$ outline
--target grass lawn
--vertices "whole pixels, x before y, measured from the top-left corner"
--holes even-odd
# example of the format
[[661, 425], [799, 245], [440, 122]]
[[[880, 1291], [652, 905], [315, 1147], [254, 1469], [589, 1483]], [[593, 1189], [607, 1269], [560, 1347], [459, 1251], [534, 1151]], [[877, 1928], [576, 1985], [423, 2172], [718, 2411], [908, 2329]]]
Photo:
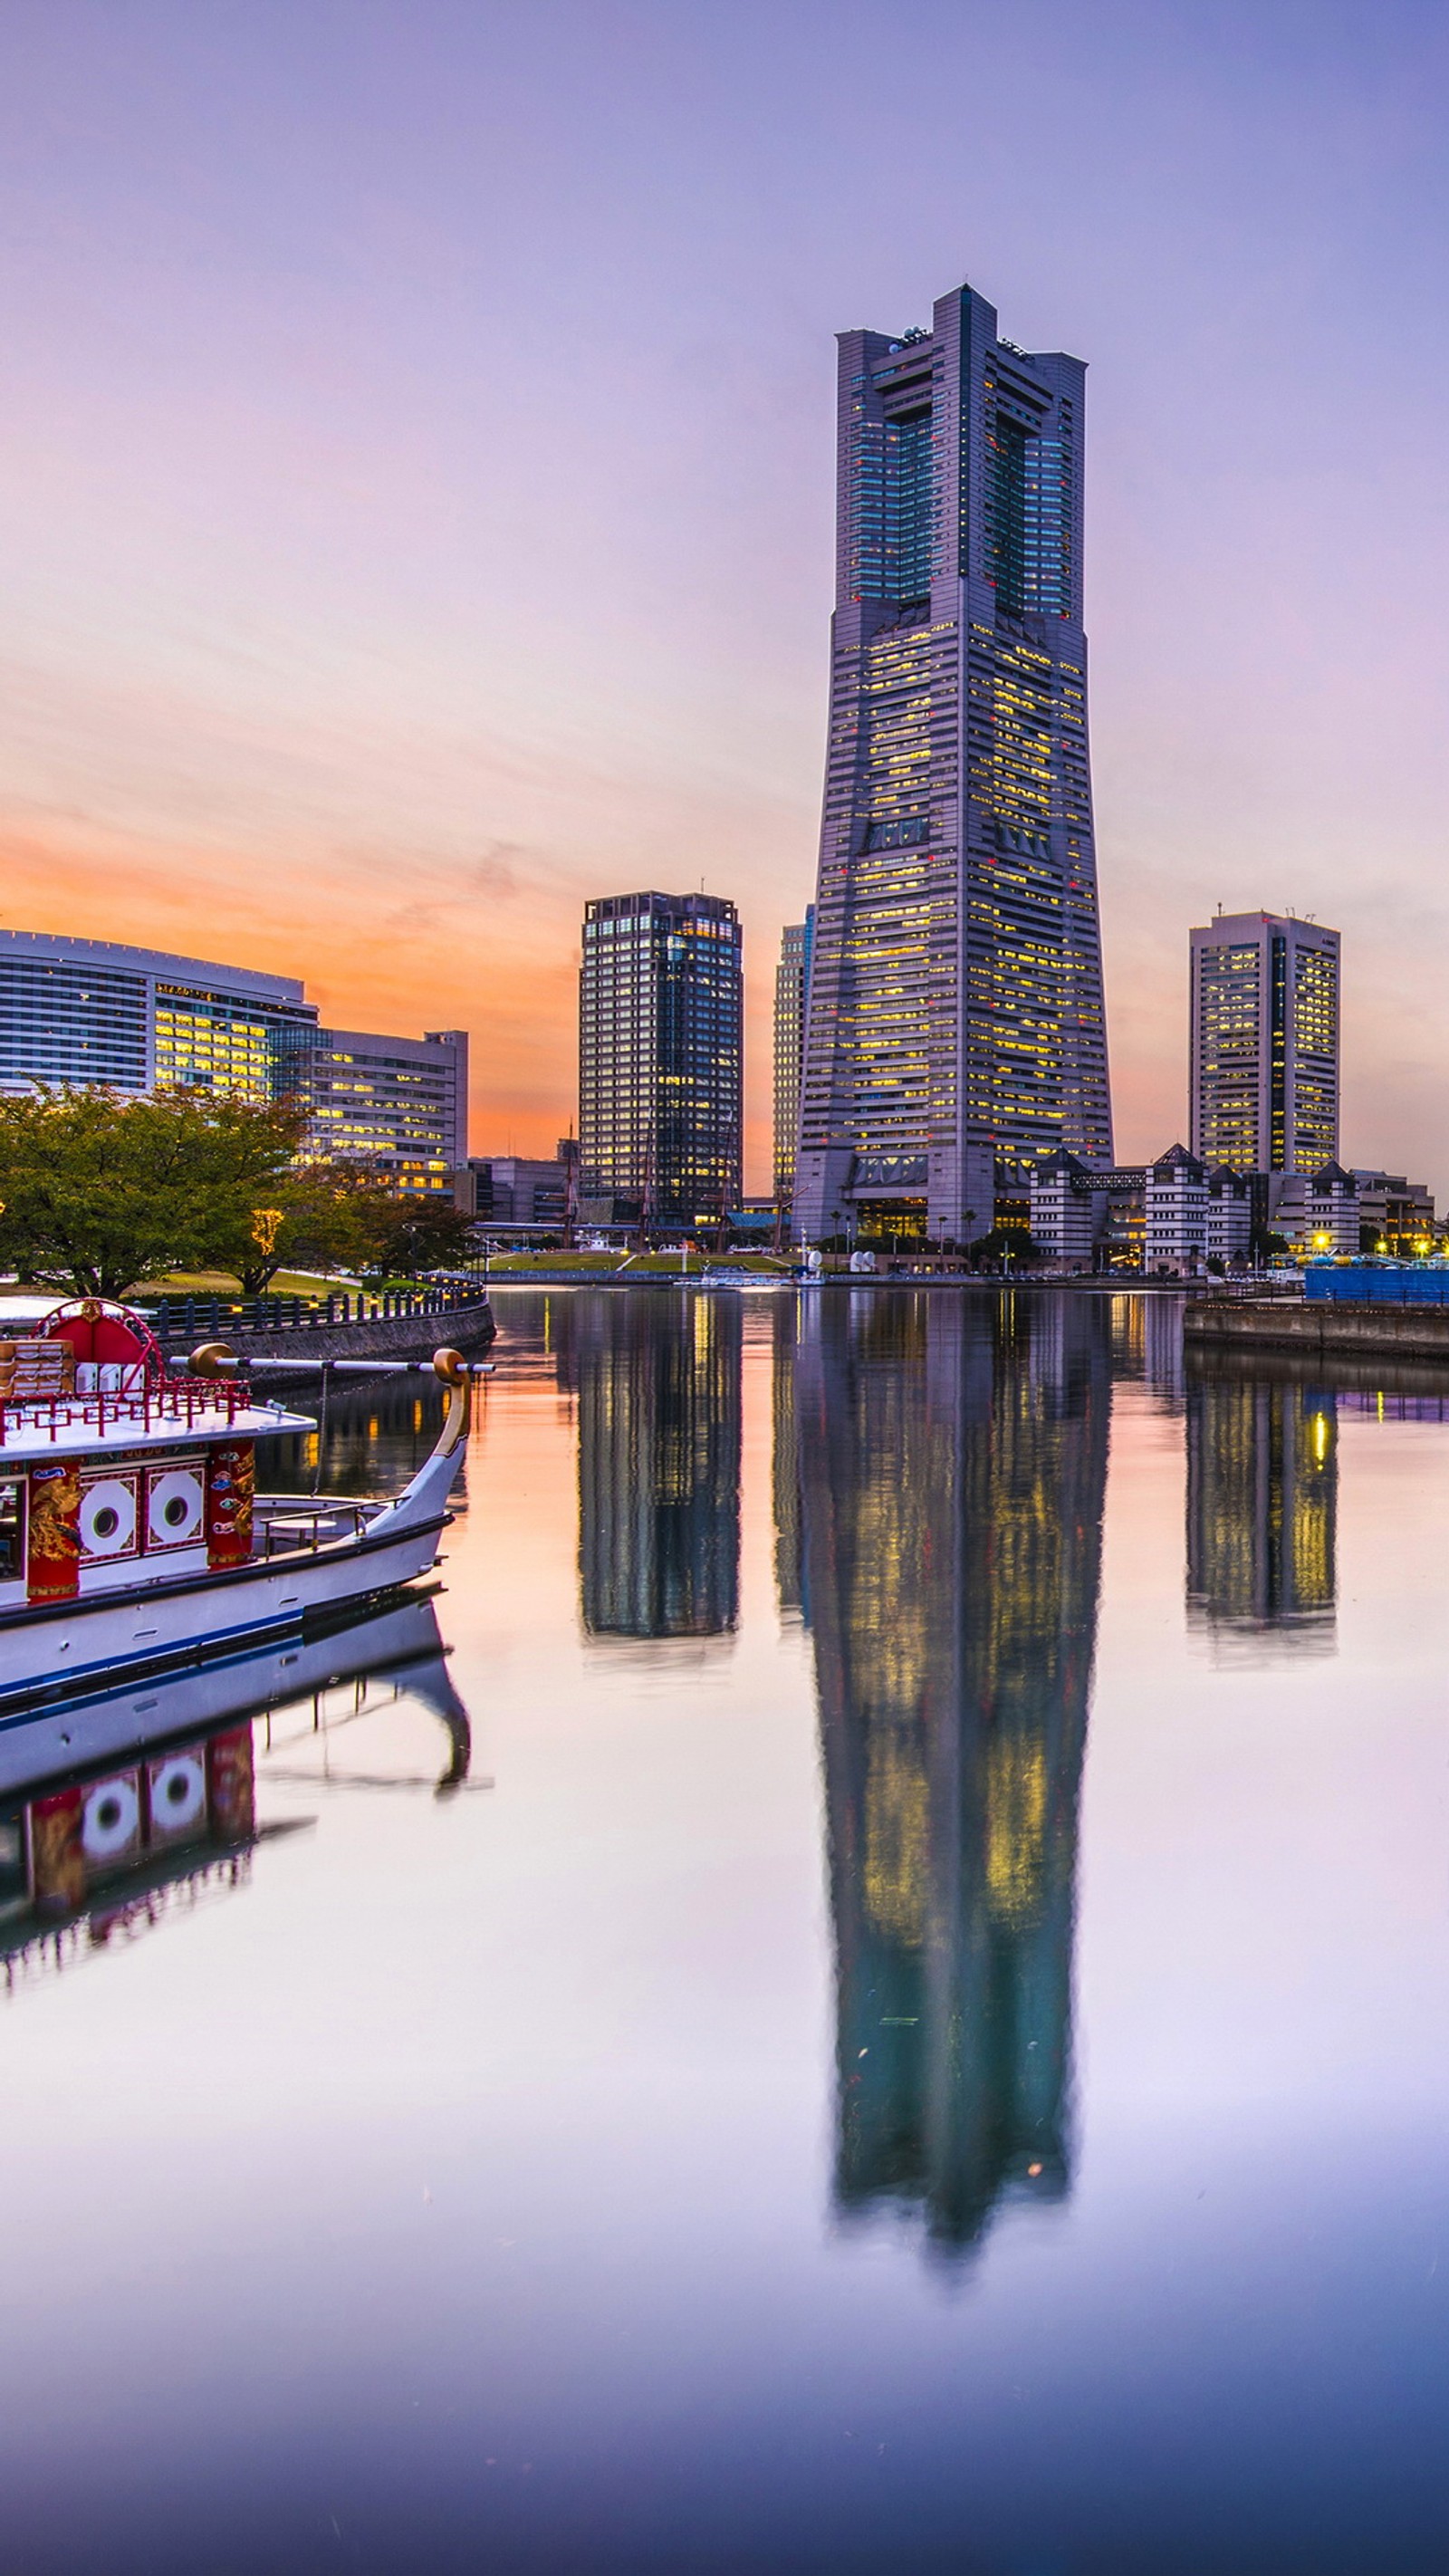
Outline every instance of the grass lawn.
[[[190, 1295], [241, 1298], [241, 1283], [232, 1275], [214, 1271], [176, 1272], [134, 1284], [130, 1294], [143, 1298]], [[356, 1292], [359, 1284], [354, 1277], [329, 1276], [285, 1269], [277, 1273], [267, 1294], [325, 1297], [328, 1292]]]
[[[681, 1275], [679, 1251], [626, 1254], [614, 1251], [522, 1251], [497, 1254], [489, 1260], [489, 1277], [525, 1274], [534, 1271], [603, 1276]], [[774, 1275], [790, 1268], [789, 1260], [750, 1251], [721, 1255], [688, 1254], [685, 1267], [694, 1276], [706, 1270], [729, 1269]]]

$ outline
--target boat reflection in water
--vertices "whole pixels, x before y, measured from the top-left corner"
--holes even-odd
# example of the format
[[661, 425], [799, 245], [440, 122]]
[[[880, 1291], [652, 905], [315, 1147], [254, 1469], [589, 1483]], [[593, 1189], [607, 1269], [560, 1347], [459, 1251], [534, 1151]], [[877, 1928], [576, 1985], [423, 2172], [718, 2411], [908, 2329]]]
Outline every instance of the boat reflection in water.
[[[259, 1727], [263, 1766], [270, 1746], [317, 1734], [391, 1696], [421, 1700], [443, 1724], [447, 1746], [430, 1785], [439, 1796], [455, 1792], [468, 1777], [471, 1747], [467, 1715], [451, 1683], [432, 1601], [415, 1595], [297, 1642], [128, 1693], [98, 1694], [66, 1713], [76, 1762], [65, 1772], [25, 1782], [22, 1728], [6, 1736], [7, 1776], [26, 1784], [0, 1799], [0, 1973], [7, 1988], [123, 1944], [161, 1921], [247, 1884], [257, 1846], [275, 1836], [304, 1829], [310, 1818], [259, 1825], [256, 1810]], [[301, 1776], [276, 1765], [276, 1777], [302, 1777], [316, 1789], [330, 1784], [314, 1767]], [[342, 1687], [348, 1696], [341, 1713], [328, 1708], [325, 1695]]]
[[1187, 1602], [1189, 1622], [1219, 1656], [1258, 1655], [1267, 1641], [1289, 1651], [1329, 1654], [1335, 1650], [1335, 1569], [1337, 1498], [1337, 1396], [1324, 1387], [1235, 1357], [1230, 1365], [1194, 1366], [1186, 1390], [1187, 1492]]
[[836, 2208], [845, 2216], [893, 2205], [920, 2218], [934, 2247], [956, 2257], [977, 2245], [1003, 2198], [1060, 2198], [1069, 2183], [1072, 1971], [1079, 1796], [1096, 1626], [1109, 1418], [1109, 1324], [1100, 1299], [890, 1299], [828, 1294], [809, 1301], [797, 1329], [796, 1384], [804, 1596], [816, 1654], [837, 1983]]

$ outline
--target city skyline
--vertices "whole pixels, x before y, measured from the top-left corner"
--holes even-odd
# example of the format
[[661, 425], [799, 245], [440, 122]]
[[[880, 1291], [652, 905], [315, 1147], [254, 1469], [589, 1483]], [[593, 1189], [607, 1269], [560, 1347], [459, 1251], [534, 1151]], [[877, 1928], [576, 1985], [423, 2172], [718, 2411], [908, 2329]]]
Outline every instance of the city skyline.
[[[1175, 14], [1142, 45], [1123, 11], [1095, 30], [1053, 5], [996, 18], [924, 5], [880, 31], [870, 12], [687, 25], [647, 6], [639, 23], [648, 83], [589, 13], [564, 10], [567, 41], [442, 5], [358, 33], [341, 92], [324, 19], [253, 13], [207, 33], [181, 8], [148, 1], [78, 45], [67, 6], [10, 13], [0, 211], [23, 252], [1, 279], [14, 395], [3, 507], [12, 573], [0, 627], [10, 684], [0, 812], [11, 923], [223, 954], [301, 974], [331, 1022], [472, 1027], [478, 1133], [545, 1152], [569, 1117], [575, 926], [585, 893], [608, 883], [698, 881], [737, 900], [758, 959], [810, 896], [823, 731], [818, 630], [829, 587], [831, 331], [841, 317], [925, 320], [919, 282], [979, 275], [1022, 340], [1090, 355], [1094, 764], [1118, 1152], [1139, 1157], [1184, 1124], [1182, 924], [1253, 900], [1320, 911], [1353, 945], [1342, 1132], [1355, 1161], [1406, 1164], [1448, 1183], [1435, 1108], [1446, 1029], [1439, 725], [1449, 647], [1437, 601], [1443, 199], [1434, 111], [1447, 31], [1413, 6], [1301, 25], [1232, 7]], [[927, 86], [978, 96], [989, 85], [993, 129], [897, 187]], [[750, 994], [751, 1186], [769, 1175], [769, 991]], [[1380, 392], [1413, 346], [1417, 396], [1386, 419]], [[1343, 298], [1352, 299], [1360, 362], [1346, 377], [1336, 355]]]

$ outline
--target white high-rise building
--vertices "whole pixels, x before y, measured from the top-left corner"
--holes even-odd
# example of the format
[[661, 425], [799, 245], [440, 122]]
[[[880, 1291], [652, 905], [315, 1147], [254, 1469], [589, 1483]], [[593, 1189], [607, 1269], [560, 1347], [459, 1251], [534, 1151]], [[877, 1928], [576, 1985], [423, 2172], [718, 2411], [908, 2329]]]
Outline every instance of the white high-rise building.
[[1314, 1172], [1338, 1157], [1340, 933], [1294, 916], [1257, 912], [1220, 915], [1190, 933], [1191, 998], [1190, 1148], [1207, 1165], [1271, 1173]]

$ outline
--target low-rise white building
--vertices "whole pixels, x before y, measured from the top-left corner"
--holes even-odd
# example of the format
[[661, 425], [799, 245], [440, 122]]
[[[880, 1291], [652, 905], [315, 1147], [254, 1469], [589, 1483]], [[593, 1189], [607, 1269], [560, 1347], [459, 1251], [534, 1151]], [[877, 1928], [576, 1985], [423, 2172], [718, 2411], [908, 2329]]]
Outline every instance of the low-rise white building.
[[1356, 1177], [1333, 1161], [1313, 1172], [1282, 1175], [1272, 1219], [1273, 1228], [1287, 1239], [1294, 1256], [1301, 1259], [1325, 1255], [1357, 1258], [1360, 1247], [1360, 1209]]
[[1150, 1273], [1166, 1270], [1186, 1276], [1204, 1269], [1208, 1250], [1208, 1177], [1205, 1165], [1178, 1143], [1146, 1168], [1144, 1268]]
[[1206, 1212], [1206, 1250], [1209, 1261], [1220, 1260], [1226, 1267], [1246, 1261], [1251, 1256], [1254, 1230], [1254, 1185], [1251, 1177], [1222, 1164], [1208, 1173]]
[[1099, 1189], [1094, 1191], [1092, 1171], [1070, 1152], [1057, 1150], [1032, 1169], [1029, 1188], [1029, 1229], [1034, 1242], [1055, 1260], [1090, 1268], [1104, 1203]]

